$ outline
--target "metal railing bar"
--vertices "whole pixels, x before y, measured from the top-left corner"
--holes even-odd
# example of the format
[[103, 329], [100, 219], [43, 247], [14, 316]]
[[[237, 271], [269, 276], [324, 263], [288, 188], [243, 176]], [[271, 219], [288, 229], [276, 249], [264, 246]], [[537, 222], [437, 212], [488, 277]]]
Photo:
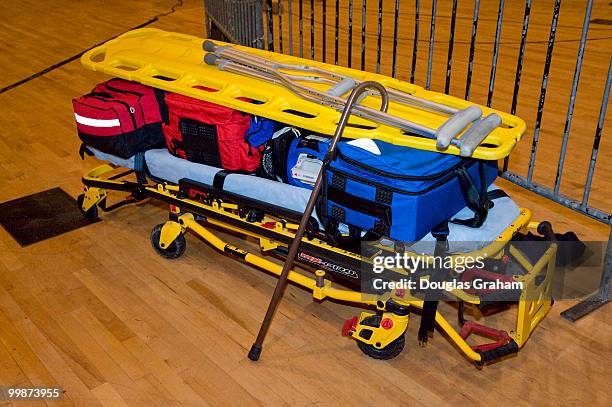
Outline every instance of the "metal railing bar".
[[394, 35], [392, 63], [392, 77], [394, 78], [396, 77], [397, 57], [398, 40], [399, 26], [399, 14], [400, 0], [395, 0], [394, 21]]
[[349, 0], [349, 4], [348, 29], [348, 59], [347, 64], [350, 69], [352, 66], [352, 54], [353, 20], [353, 0]]
[[449, 44], [448, 49], [447, 66], [445, 88], [445, 92], [447, 95], [450, 91], [451, 76], [452, 66], [452, 59], [454, 44], [455, 28], [456, 24], [457, 6], [457, 0], [453, 0], [452, 6], [452, 10], [450, 28]]
[[282, 0], [278, 0], [278, 16], [279, 46], [279, 52], [281, 53], [285, 53], [283, 52], [282, 25]]
[[292, 4], [292, 0], [288, 0], [288, 20], [289, 40], [289, 52], [292, 57], [293, 55], [293, 32], [292, 17], [293, 11]]
[[314, 0], [310, 0], [310, 36], [311, 56], [311, 60], [315, 60], [315, 13], [314, 4]]
[[555, 194], [559, 193], [564, 163], [571, 127], [575, 103], [580, 77], [585, 48], [587, 39], [590, 20], [593, 3], [593, 0], [588, 0], [586, 8], [581, 36], [576, 63], [571, 92], [570, 97], [562, 142], [558, 163], [557, 173], [553, 190]]
[[434, 45], [435, 31], [435, 22], [437, 11], [437, 0], [432, 0], [432, 11], [431, 18], [429, 46], [428, 63], [426, 81], [426, 89], [430, 90], [431, 81], [431, 77], [433, 58]]
[[610, 214], [595, 208], [582, 206], [581, 202], [565, 196], [561, 194], [554, 194], [549, 188], [533, 183], [524, 177], [509, 171], [502, 174], [502, 178], [503, 178], [517, 185], [553, 201], [571, 209], [586, 215], [594, 219], [609, 225], [612, 219]]
[[600, 109], [599, 117], [593, 144], [587, 178], [583, 195], [581, 207], [583, 210], [587, 209], [587, 205], [597, 159], [600, 142], [603, 128], [605, 120], [607, 107], [609, 102], [610, 90], [612, 83], [612, 57], [610, 60], [608, 72]]
[[419, 30], [420, 10], [420, 0], [415, 0], [415, 29], [413, 47], [413, 52], [411, 64], [411, 69], [410, 82], [414, 84], [417, 59], [418, 43]]
[[268, 50], [270, 51], [274, 51], [274, 34], [273, 27], [272, 4], [272, 0], [267, 0], [266, 5], [267, 28], [268, 38]]
[[[526, 0], [523, 24], [522, 29], [520, 46], [515, 77], [514, 92], [511, 107], [511, 114], [515, 115], [518, 101], [524, 56], [526, 44], [527, 32], [528, 32], [529, 20], [531, 9], [531, 0]], [[502, 172], [507, 171], [509, 164], [509, 155], [504, 160], [502, 170]]]
[[335, 3], [335, 47], [334, 62], [337, 66], [338, 65], [339, 51], [338, 46], [339, 48], [339, 0], [336, 0]]
[[322, 0], [322, 54], [322, 62], [326, 62], [326, 24], [327, 26], [326, 0]]
[[300, 58], [303, 58], [303, 6], [303, 0], [299, 0], [299, 54]]
[[361, 44], [361, 70], [365, 70], [365, 63], [366, 43], [366, 31], [367, 9], [367, 0], [362, 0], [362, 21]]
[[498, 56], [501, 34], [502, 27], [503, 15], [505, 0], [499, 0], [499, 4], [496, 30], [492, 64], [491, 69], [489, 85], [487, 100], [487, 107], [491, 107], [494, 89], [494, 85], [495, 81], [497, 64], [498, 60]]
[[477, 28], [479, 16], [480, 0], [475, 0], [474, 5], [474, 11], [472, 29], [470, 46], [468, 68], [467, 77], [466, 82], [465, 95], [464, 99], [469, 100], [470, 98], [470, 92], [472, 76], [474, 61], [475, 45], [477, 32]]
[[549, 39], [545, 63], [537, 114], [535, 125], [530, 161], [529, 163], [527, 181], [532, 182], [536, 157], [544, 105], [546, 94], [554, 44], [556, 33], [560, 4], [560, 0], [556, 0], [554, 7]]
[[383, 4], [383, 0], [379, 0], [378, 19], [378, 28], [377, 35], [378, 33], [377, 46], [377, 50], [376, 69], [376, 73], [380, 73], [381, 56], [382, 36], [382, 32]]

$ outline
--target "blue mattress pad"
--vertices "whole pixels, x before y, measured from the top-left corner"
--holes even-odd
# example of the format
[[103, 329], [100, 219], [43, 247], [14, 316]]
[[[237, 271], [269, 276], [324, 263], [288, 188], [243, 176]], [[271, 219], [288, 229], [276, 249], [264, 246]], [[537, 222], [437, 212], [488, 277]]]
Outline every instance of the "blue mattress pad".
[[[514, 222], [520, 213], [520, 209], [510, 197], [502, 197], [495, 200], [483, 225], [479, 228], [473, 228], [449, 222], [449, 253], [465, 253], [481, 249], [493, 241]], [[230, 174], [225, 177], [223, 189], [228, 192], [265, 202], [297, 212], [303, 213], [312, 190], [250, 175], [240, 174]], [[149, 175], [153, 178], [175, 184], [185, 178], [212, 186], [214, 177], [221, 169], [189, 161], [172, 155], [165, 149], [154, 149], [145, 152], [145, 160]], [[130, 169], [135, 169], [135, 158], [124, 159], [89, 148], [97, 159]], [[433, 253], [436, 239], [430, 233], [417, 242], [411, 242], [410, 251], [428, 254]], [[460, 219], [473, 217], [473, 213], [469, 208], [465, 207], [454, 216]], [[489, 191], [500, 189], [493, 184], [489, 187]], [[383, 240], [383, 243], [392, 244], [392, 242]]]

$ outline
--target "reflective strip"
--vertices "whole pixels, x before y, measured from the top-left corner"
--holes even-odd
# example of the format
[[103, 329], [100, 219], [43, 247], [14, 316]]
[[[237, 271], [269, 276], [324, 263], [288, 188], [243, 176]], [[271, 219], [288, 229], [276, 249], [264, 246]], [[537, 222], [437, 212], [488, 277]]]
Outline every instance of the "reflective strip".
[[76, 113], [74, 113], [75, 118], [77, 123], [92, 127], [102, 127], [106, 128], [113, 127], [119, 127], [120, 123], [119, 119], [94, 119], [81, 116]]

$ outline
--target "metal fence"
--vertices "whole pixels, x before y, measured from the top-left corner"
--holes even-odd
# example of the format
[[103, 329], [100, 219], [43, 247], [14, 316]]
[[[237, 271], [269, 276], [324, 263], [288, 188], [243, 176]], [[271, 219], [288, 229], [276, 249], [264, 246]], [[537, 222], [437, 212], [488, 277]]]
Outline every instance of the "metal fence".
[[[606, 5], [588, 1], [563, 3], [567, 10], [564, 15], [561, 0], [524, 1], [436, 0], [261, 0], [261, 12], [253, 21], [236, 20], [228, 24], [248, 24], [255, 36], [238, 42], [274, 51], [390, 75], [439, 91], [478, 101], [488, 106], [518, 114], [527, 121], [533, 134], [517, 146], [517, 152], [499, 164], [502, 178], [606, 224], [612, 223], [606, 168], [596, 171], [612, 81], [612, 36], [600, 35], [611, 29], [609, 20], [591, 20], [593, 8]], [[580, 124], [573, 126], [587, 45], [600, 44], [591, 54], [601, 69], [591, 69], [581, 99], [594, 112], [582, 113]], [[237, 3], [231, 0], [206, 0], [206, 11], [215, 16], [224, 5]], [[607, 260], [601, 284], [607, 286], [612, 276], [610, 264]], [[597, 208], [593, 203], [592, 185], [598, 181]], [[567, 174], [568, 150], [573, 165], [571, 173]], [[545, 104], [549, 92], [554, 92], [554, 103]], [[561, 42], [563, 60], [555, 52]], [[551, 91], [551, 78], [555, 74], [556, 86]], [[560, 26], [560, 16], [571, 22]], [[574, 68], [571, 81], [564, 76]], [[478, 41], [483, 31], [488, 39]], [[456, 80], [465, 74], [465, 83]], [[607, 299], [609, 292], [598, 293]], [[544, 169], [539, 175], [536, 164]], [[553, 114], [555, 120], [543, 120]], [[223, 24], [219, 16], [212, 19]], [[499, 82], [500, 72], [505, 80]]]
[[[598, 208], [590, 202], [600, 149], [612, 77], [611, 42], [606, 55], [609, 68], [606, 75], [588, 78], [590, 89], [596, 88], [601, 93], [588, 95], [589, 106], [600, 105], [596, 124], [581, 121], [578, 131], [572, 125], [589, 32], [594, 0], [585, 0], [582, 11], [572, 6], [567, 13], [582, 13], [583, 17], [579, 37], [569, 40], [559, 24], [561, 0], [538, 2], [536, 30], [547, 30], [547, 40], [530, 41], [542, 43], [538, 51], [545, 56], [543, 63], [537, 58], [525, 60], [535, 4], [528, 0], [520, 4], [522, 18], [517, 18], [517, 2], [498, 1], [492, 11], [491, 2], [483, 3], [479, 0], [415, 1], [385, 0], [263, 0], [264, 46], [269, 50], [386, 74], [419, 83], [430, 89], [437, 68], [443, 68], [437, 90], [471, 99], [475, 82], [482, 88], [482, 104], [508, 111], [506, 104], [510, 100], [509, 111], [527, 120], [533, 132], [529, 151], [522, 151], [522, 155], [529, 157], [528, 163], [510, 168], [511, 158], [499, 165], [503, 177], [527, 189], [610, 225], [611, 217], [605, 180], [601, 180], [597, 198]], [[562, 137], [553, 148], [546, 146], [546, 152], [541, 152], [541, 138], [545, 115], [552, 110], [558, 117], [560, 91], [556, 90], [554, 104], [545, 104], [550, 87], [551, 73], [556, 41], [576, 42], [574, 73], [565, 101]], [[502, 33], [507, 43], [509, 38], [519, 39], [515, 62], [511, 63], [508, 53], [504, 55], [504, 70], [508, 71], [511, 65], [514, 70], [511, 91], [505, 88], [503, 96], [496, 94], [496, 79], [499, 66], [500, 51], [504, 46]], [[591, 148], [583, 163], [573, 164], [579, 171], [572, 170], [571, 181], [562, 194], [561, 189], [570, 143], [571, 136], [580, 137], [580, 144], [588, 143]], [[458, 42], [469, 46], [469, 50], [461, 57], [467, 60], [463, 93], [458, 86], [451, 87], [452, 78], [458, 76], [454, 68], [459, 63], [456, 51]], [[530, 70], [530, 89], [540, 86], [536, 105], [530, 102], [522, 109], [521, 88], [528, 63]], [[458, 19], [469, 20], [469, 27], [463, 22], [462, 31], [469, 29], [469, 40], [458, 39], [457, 26]], [[536, 166], [544, 161], [546, 167], [536, 181]], [[487, 63], [480, 62], [485, 46], [490, 48]], [[551, 168], [551, 149], [558, 153], [555, 168]], [[487, 30], [487, 41], [479, 41], [478, 30]], [[532, 74], [536, 68], [542, 69], [539, 80]], [[577, 191], [578, 177], [584, 177], [581, 190]], [[586, 134], [584, 128], [595, 127], [594, 133]], [[558, 68], [569, 71], [566, 63], [561, 63]], [[425, 64], [424, 73], [418, 71], [419, 64]], [[556, 85], [563, 87], [571, 81], [567, 80]], [[512, 15], [504, 13], [511, 6]], [[601, 41], [600, 35], [592, 41]], [[607, 171], [598, 171], [603, 177]], [[444, 32], [436, 32], [442, 26]], [[566, 38], [558, 39], [561, 33]]]
[[209, 38], [214, 37], [238, 44], [259, 48], [263, 48], [263, 26], [261, 21], [262, 17], [262, 4], [261, 0], [205, 0], [205, 11], [207, 35]]

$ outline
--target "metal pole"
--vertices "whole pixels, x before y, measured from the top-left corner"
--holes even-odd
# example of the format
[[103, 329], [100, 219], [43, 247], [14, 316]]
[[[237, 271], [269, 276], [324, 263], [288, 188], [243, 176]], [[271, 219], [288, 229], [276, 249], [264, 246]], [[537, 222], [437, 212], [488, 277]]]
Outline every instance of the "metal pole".
[[564, 129], [564, 133], [560, 153], [554, 187], [554, 193], [558, 194], [559, 192], [567, 146], [570, 133], [575, 101], [579, 83], [583, 59], [587, 39], [590, 20], [593, 3], [593, 0], [588, 0], [586, 8], [581, 37], [578, 52], [575, 70], [572, 84], [572, 88], [568, 108], [567, 116]]
[[433, 59], [434, 44], [435, 30], [435, 20], [437, 12], [436, 7], [437, 9], [437, 0], [432, 0], [432, 10], [430, 30], [429, 48], [427, 73], [426, 80], [426, 89], [430, 90], [431, 80], [431, 75]]
[[257, 1], [254, 5], [254, 11], [255, 16], [254, 20], [256, 21], [255, 29], [256, 33], [255, 44], [256, 48], [261, 49], [265, 49], [264, 38], [264, 30], [262, 2]]
[[367, 0], [362, 0], [362, 21], [361, 44], [361, 70], [365, 70], [365, 62], [366, 42], [366, 28], [367, 4]]
[[[513, 116], [516, 112], [521, 79], [523, 62], [525, 50], [527, 33], [528, 32], [529, 20], [531, 8], [531, 0], [526, 0], [521, 40], [517, 64], [513, 97], [511, 108], [511, 113]], [[509, 155], [504, 160], [502, 172], [506, 172], [508, 168], [509, 162]]]
[[327, 21], [326, 4], [326, 0], [322, 0], [322, 62], [326, 62], [326, 25]]
[[314, 4], [314, 0], [310, 0], [310, 31], [311, 59], [314, 60], [315, 58], [315, 44], [314, 46], [315, 38], [314, 28], [315, 24], [315, 15]]
[[419, 28], [420, 0], [415, 0], [415, 30], [413, 46], [413, 51], [411, 71], [410, 82], [414, 83], [415, 78], [415, 74], [417, 59], [418, 44]]
[[373, 88], [380, 93], [382, 102], [381, 111], [386, 112], [388, 107], [388, 97], [386, 89], [380, 84], [376, 82], [366, 81], [356, 86], [347, 100], [334, 135], [331, 141], [315, 183], [298, 228], [289, 248], [287, 256], [273, 294], [257, 337], [248, 354], [249, 359], [253, 361], [257, 361], [261, 354], [264, 340], [288, 281], [288, 275], [292, 268], [309, 220], [312, 214], [321, 191], [324, 180], [324, 174], [330, 162], [334, 157], [336, 150], [336, 146], [342, 135], [352, 111], [360, 95], [367, 91], [368, 88]]
[[267, 0], [266, 5], [267, 24], [268, 46], [268, 50], [270, 51], [274, 51], [274, 38], [273, 27], [272, 4], [272, 0]]
[[303, 58], [303, 0], [299, 0], [299, 54], [300, 58]]
[[353, 0], [349, 0], [349, 4], [348, 29], [348, 56], [347, 65], [350, 69], [352, 66], [352, 54], [353, 20]]
[[612, 81], [612, 57], [610, 60], [606, 83], [605, 85], [604, 92], [600, 109], [599, 118], [596, 130], [589, 167], [582, 202], [582, 208], [586, 209], [590, 192], [594, 172], [598, 154], [599, 147], [607, 109]]
[[392, 71], [392, 77], [396, 77], [397, 53], [398, 41], [399, 19], [399, 14], [400, 0], [395, 0], [394, 23], [394, 43], [393, 48]]
[[478, 23], [479, 13], [480, 0], [475, 0], [474, 7], [474, 11], [472, 28], [471, 41], [469, 56], [468, 68], [466, 84], [465, 95], [464, 99], [469, 100], [470, 98], [470, 92], [472, 76], [474, 58], [476, 37], [477, 33], [477, 27]]
[[452, 7], [449, 42], [447, 62], [446, 80], [445, 87], [445, 93], [449, 95], [451, 78], [452, 66], [452, 59], [454, 44], [454, 39], [456, 22], [457, 8], [457, 0], [453, 0]]
[[293, 55], [293, 34], [292, 15], [292, 10], [293, 12], [292, 5], [292, 0], [288, 0], [288, 20], [289, 40], [289, 52], [292, 57]]
[[532, 182], [538, 143], [545, 99], [552, 57], [560, 7], [560, 0], [556, 0], [553, 13], [553, 18], [550, 33], [542, 81], [541, 92], [539, 101], [532, 146], [531, 156], [528, 171], [527, 181], [530, 183]]
[[335, 3], [335, 52], [334, 61], [335, 65], [338, 65], [339, 59], [338, 61], [338, 56], [339, 50], [338, 52], [339, 44], [339, 0], [336, 0]]
[[382, 28], [383, 6], [383, 0], [379, 0], [378, 19], [378, 27], [377, 34], [378, 32], [377, 47], [377, 56], [376, 69], [376, 73], [380, 73], [381, 54], [382, 36]]
[[279, 35], [278, 33], [279, 39], [279, 53], [283, 53], [282, 27], [282, 0], [278, 0], [278, 27]]
[[491, 107], [493, 95], [497, 64], [499, 47], [502, 27], [503, 13], [505, 0], [500, 0], [499, 3], [496, 33], [494, 47], [493, 57], [491, 69], [487, 101], [487, 107]]

